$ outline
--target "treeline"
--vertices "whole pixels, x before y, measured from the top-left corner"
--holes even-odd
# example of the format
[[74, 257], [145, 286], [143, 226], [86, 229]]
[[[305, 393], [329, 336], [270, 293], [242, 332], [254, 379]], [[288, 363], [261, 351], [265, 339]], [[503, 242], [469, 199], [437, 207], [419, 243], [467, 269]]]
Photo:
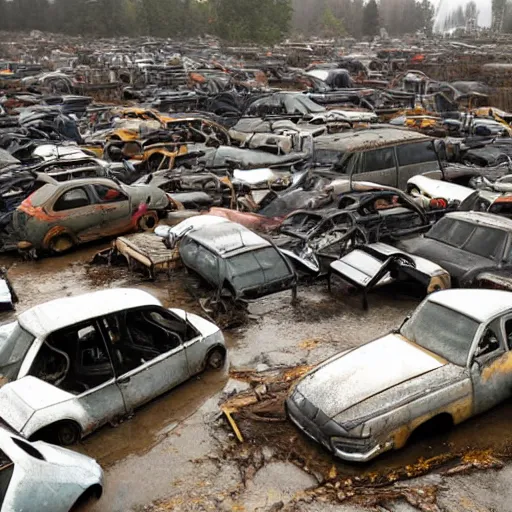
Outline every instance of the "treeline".
[[[433, 31], [435, 10], [431, 0], [0, 0], [0, 29], [26, 31], [37, 30], [87, 36], [108, 37], [149, 35], [159, 37], [195, 37], [199, 35], [210, 34], [234, 43], [254, 42], [271, 45], [289, 35], [319, 36], [329, 38], [375, 36], [383, 29], [392, 37], [420, 31], [430, 35]], [[464, 27], [468, 21], [479, 17], [475, 2], [471, 1], [464, 7], [456, 7], [438, 28], [447, 30], [451, 28]], [[504, 32], [512, 32], [512, 0], [492, 0], [494, 20]]]
[[478, 20], [479, 11], [475, 2], [472, 0], [466, 4], [465, 9], [460, 5], [450, 13], [448, 15], [443, 22], [443, 30], [446, 31], [455, 28], [462, 27], [466, 27], [467, 23]]
[[0, 29], [25, 31], [38, 30], [75, 35], [91, 35], [103, 37], [150, 35], [158, 37], [196, 37], [203, 34], [212, 34], [233, 42], [251, 41], [271, 44], [280, 40], [289, 32], [292, 12], [290, 0], [204, 0], [0, 0]]
[[408, 33], [413, 33], [420, 31], [430, 34], [433, 29], [435, 10], [430, 0], [382, 0], [377, 4], [374, 0], [370, 0], [365, 3], [360, 0], [292, 0], [294, 11], [292, 25], [296, 31], [308, 35], [322, 35], [327, 37], [346, 36], [359, 37], [377, 35], [380, 28], [384, 28], [390, 36], [398, 36]]
[[494, 29], [506, 33], [512, 33], [512, 0], [492, 0], [493, 26]]

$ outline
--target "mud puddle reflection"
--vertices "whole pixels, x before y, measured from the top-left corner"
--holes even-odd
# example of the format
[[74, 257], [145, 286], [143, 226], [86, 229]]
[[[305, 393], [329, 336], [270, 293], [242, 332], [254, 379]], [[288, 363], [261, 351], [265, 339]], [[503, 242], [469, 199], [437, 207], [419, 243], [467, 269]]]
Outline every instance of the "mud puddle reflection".
[[210, 398], [222, 390], [227, 381], [227, 374], [211, 372], [206, 372], [198, 377], [192, 379], [136, 411], [134, 416], [124, 421], [115, 427], [107, 426], [87, 438], [77, 447], [79, 451], [97, 459], [102, 466], [107, 468], [131, 455], [141, 456], [147, 453], [172, 432], [177, 427], [197, 410]]

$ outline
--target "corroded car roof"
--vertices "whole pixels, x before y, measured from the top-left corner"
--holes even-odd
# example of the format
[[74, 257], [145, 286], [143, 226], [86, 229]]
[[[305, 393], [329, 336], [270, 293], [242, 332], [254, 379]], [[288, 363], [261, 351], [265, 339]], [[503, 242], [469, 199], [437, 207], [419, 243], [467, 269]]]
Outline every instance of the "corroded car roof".
[[51, 333], [87, 320], [129, 309], [146, 306], [160, 306], [161, 304], [156, 298], [144, 291], [133, 289], [122, 289], [118, 288], [94, 292], [77, 296], [58, 299], [41, 304], [30, 309], [18, 316], [18, 321], [22, 327], [37, 337], [42, 338]]
[[346, 132], [338, 134], [319, 136], [315, 138], [315, 149], [327, 149], [344, 151], [358, 151], [382, 147], [404, 143], [427, 141], [434, 139], [418, 132], [397, 128], [382, 127], [352, 132]]

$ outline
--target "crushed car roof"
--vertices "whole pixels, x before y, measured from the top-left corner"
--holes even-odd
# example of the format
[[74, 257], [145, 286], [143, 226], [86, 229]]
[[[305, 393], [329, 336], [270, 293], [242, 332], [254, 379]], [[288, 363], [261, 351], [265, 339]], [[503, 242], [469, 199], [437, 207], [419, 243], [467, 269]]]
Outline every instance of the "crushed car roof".
[[429, 296], [428, 300], [437, 304], [448, 307], [448, 308], [470, 317], [479, 322], [485, 322], [505, 312], [512, 310], [512, 292], [497, 290], [475, 289], [454, 289], [435, 293]]
[[18, 320], [21, 326], [39, 338], [47, 336], [51, 333], [87, 320], [129, 309], [146, 306], [161, 306], [160, 301], [147, 292], [134, 289], [122, 289], [118, 288], [100, 291], [77, 296], [58, 299], [41, 304], [30, 309], [18, 316]]
[[210, 225], [204, 229], [201, 229], [191, 232], [188, 236], [217, 254], [223, 257], [227, 257], [244, 252], [264, 247], [270, 247], [272, 244], [267, 240], [241, 225], [231, 222], [224, 222], [216, 224]]

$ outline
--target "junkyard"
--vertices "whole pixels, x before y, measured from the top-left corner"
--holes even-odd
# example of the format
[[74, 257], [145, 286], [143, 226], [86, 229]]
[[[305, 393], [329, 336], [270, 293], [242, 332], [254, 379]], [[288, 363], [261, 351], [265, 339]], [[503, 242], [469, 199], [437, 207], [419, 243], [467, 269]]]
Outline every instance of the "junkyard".
[[[93, 14], [76, 1], [0, 0], [0, 508], [1, 512], [326, 511], [511, 512], [512, 438], [512, 82], [509, 34], [512, 30], [512, 4], [505, 1], [448, 3], [410, 0], [325, 0], [321, 6], [309, 0], [263, 1], [257, 18], [247, 0], [164, 1], [159, 8], [149, 0], [99, 0]], [[395, 20], [401, 8], [412, 22]], [[172, 21], [163, 7], [176, 10]], [[67, 25], [66, 12], [77, 18]]]

